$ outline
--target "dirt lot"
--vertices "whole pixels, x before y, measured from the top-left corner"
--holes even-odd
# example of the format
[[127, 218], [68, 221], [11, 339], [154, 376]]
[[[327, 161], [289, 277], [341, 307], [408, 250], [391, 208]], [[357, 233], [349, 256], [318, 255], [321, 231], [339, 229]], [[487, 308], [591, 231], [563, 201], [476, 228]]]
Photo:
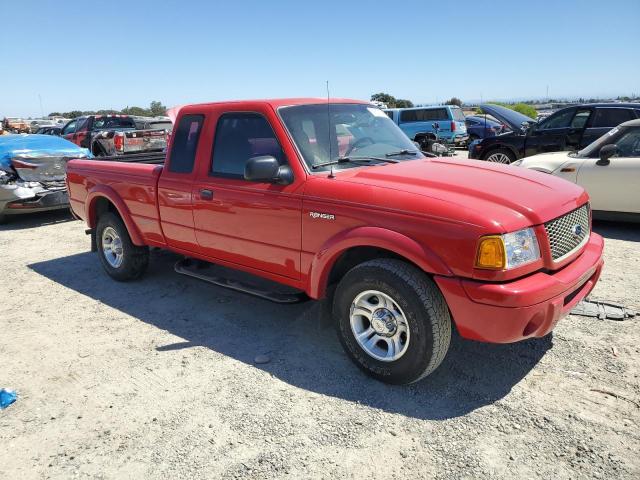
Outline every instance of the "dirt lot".
[[[173, 273], [174, 255], [155, 251], [148, 274], [139, 282], [122, 284], [111, 281], [102, 270], [80, 223], [59, 212], [15, 220], [0, 228], [0, 263], [4, 279], [0, 295], [0, 385], [17, 389], [20, 400], [0, 414], [0, 472], [3, 478], [294, 478], [556, 478], [640, 478], [640, 321], [615, 322], [568, 316], [549, 337], [512, 345], [489, 345], [456, 339], [440, 370], [417, 385], [390, 387], [367, 378], [348, 361], [331, 328], [321, 327], [319, 303], [282, 306], [218, 288]], [[640, 309], [640, 228], [600, 223], [595, 228], [606, 237], [606, 269], [593, 295]], [[253, 364], [256, 355], [267, 354], [272, 361], [262, 365]]]

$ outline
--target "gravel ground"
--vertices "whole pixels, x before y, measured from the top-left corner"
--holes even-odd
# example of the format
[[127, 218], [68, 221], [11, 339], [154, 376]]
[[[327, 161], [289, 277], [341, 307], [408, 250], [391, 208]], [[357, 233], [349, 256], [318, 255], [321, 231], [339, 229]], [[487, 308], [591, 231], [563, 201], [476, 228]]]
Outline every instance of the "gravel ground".
[[[469, 478], [640, 479], [640, 332], [638, 320], [616, 322], [569, 316], [546, 338], [509, 345], [488, 345], [456, 338], [442, 366], [423, 382], [407, 387], [387, 386], [366, 377], [346, 358], [332, 329], [322, 325], [320, 303], [280, 306], [174, 274], [172, 266], [177, 257], [167, 252], [154, 252], [148, 274], [141, 281], [125, 284], [113, 282], [104, 273], [83, 232], [84, 226], [63, 212], [18, 219], [0, 227], [0, 262], [5, 280], [0, 291], [0, 385], [17, 389], [19, 401], [0, 413], [0, 473], [3, 478]], [[595, 229], [606, 237], [606, 268], [593, 296], [617, 301], [640, 310], [640, 228], [600, 222]], [[254, 364], [257, 355], [269, 356], [269, 363]]]

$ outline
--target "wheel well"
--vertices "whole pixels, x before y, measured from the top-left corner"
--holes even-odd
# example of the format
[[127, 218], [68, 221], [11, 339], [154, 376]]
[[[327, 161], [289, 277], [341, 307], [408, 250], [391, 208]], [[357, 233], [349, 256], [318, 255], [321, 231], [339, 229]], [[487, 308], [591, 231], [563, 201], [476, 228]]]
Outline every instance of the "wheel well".
[[391, 258], [401, 260], [420, 268], [409, 260], [394, 252], [382, 248], [363, 246], [358, 247], [353, 247], [344, 251], [334, 263], [328, 277], [327, 284], [329, 288], [333, 285], [337, 284], [344, 275], [351, 269], [357, 265], [373, 259], [384, 258]]
[[120, 214], [115, 206], [111, 201], [104, 197], [98, 197], [95, 201], [92, 211], [91, 225], [95, 226], [100, 216], [106, 212], [111, 212], [120, 217]]

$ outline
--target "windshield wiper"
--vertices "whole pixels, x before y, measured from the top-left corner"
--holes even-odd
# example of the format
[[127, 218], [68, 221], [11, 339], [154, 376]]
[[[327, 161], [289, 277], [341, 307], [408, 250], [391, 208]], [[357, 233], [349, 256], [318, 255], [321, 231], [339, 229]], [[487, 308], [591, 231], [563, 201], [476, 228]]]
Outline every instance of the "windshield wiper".
[[399, 160], [394, 160], [387, 158], [383, 158], [371, 156], [365, 156], [351, 157], [345, 156], [343, 157], [338, 157], [337, 159], [312, 165], [311, 168], [315, 169], [326, 166], [336, 165], [344, 163], [368, 163], [372, 161], [377, 161], [385, 163], [399, 163]]
[[416, 155], [417, 151], [413, 150], [410, 150], [404, 149], [402, 150], [396, 151], [385, 154], [385, 157], [389, 157], [403, 155]]

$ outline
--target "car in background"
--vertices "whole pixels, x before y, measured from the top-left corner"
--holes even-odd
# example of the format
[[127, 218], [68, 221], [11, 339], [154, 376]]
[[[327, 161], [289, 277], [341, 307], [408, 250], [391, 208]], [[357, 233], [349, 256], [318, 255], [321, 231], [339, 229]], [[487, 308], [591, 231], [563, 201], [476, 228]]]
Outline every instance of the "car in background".
[[465, 117], [465, 122], [469, 138], [469, 142], [476, 140], [494, 136], [495, 136], [503, 132], [504, 126], [500, 123], [492, 119], [488, 119], [486, 115], [470, 115]]
[[56, 125], [52, 126], [45, 126], [41, 127], [35, 132], [36, 134], [60, 136], [62, 131], [62, 126]]
[[507, 108], [496, 105], [481, 105], [482, 110], [492, 115], [510, 128], [510, 132], [472, 143], [469, 148], [469, 158], [501, 163], [512, 163], [518, 159], [542, 153], [570, 150], [578, 150], [584, 148], [605, 133], [620, 124], [640, 117], [640, 103], [602, 103], [573, 106], [561, 109], [540, 122]]
[[56, 125], [54, 121], [53, 120], [45, 119], [35, 119], [29, 121], [29, 125], [30, 133], [35, 133], [42, 127], [54, 126]]
[[456, 145], [466, 145], [468, 137], [464, 114], [461, 108], [455, 105], [440, 105], [437, 106], [387, 109], [383, 110], [401, 129], [410, 139], [422, 145], [427, 138], [432, 139], [433, 135], [437, 135], [438, 141]]
[[617, 220], [627, 220], [640, 222], [640, 120], [634, 120], [624, 123], [606, 133], [585, 148], [577, 152], [559, 152], [539, 154], [516, 161], [514, 165], [558, 176], [584, 187], [589, 193], [594, 218]]
[[5, 131], [9, 133], [30, 133], [30, 129], [29, 125], [26, 121], [21, 118], [15, 117], [5, 117], [3, 121], [3, 126]]
[[[89, 149], [94, 156], [99, 157], [127, 155], [154, 152], [162, 152], [166, 147], [170, 132], [165, 128], [158, 128], [148, 129], [138, 128], [134, 117], [126, 115], [90, 115], [76, 118], [67, 123], [63, 128], [61, 134], [64, 138], [81, 147]], [[170, 122], [164, 121], [163, 126]]]

